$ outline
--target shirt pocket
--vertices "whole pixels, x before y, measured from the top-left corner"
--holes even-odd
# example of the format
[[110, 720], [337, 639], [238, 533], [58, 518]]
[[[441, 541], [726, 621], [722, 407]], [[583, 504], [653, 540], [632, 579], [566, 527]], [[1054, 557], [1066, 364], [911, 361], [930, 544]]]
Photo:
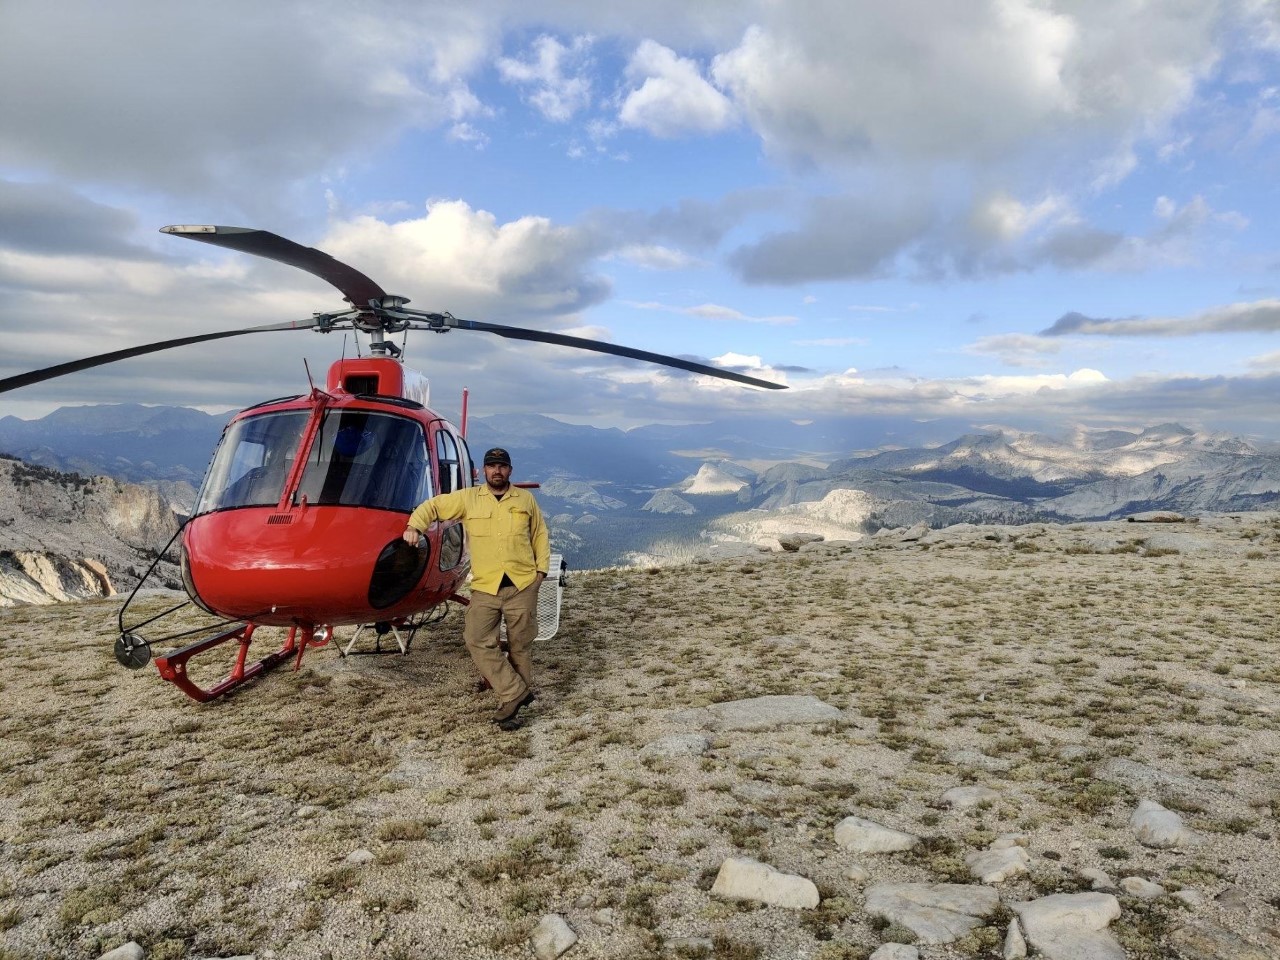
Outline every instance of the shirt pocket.
[[495, 535], [494, 525], [495, 521], [493, 504], [480, 502], [468, 510], [465, 526], [469, 535], [483, 537]]

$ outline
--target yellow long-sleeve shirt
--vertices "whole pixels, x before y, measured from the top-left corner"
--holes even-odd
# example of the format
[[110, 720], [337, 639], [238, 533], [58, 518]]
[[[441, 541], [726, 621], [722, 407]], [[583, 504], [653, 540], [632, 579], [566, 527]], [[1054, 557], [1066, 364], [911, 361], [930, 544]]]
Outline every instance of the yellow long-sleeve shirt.
[[423, 534], [433, 521], [462, 519], [470, 546], [473, 589], [490, 594], [497, 593], [505, 573], [519, 590], [527, 587], [535, 580], [537, 572], [548, 573], [550, 560], [549, 537], [538, 503], [527, 490], [511, 486], [499, 501], [486, 484], [432, 497], [420, 504], [411, 515], [408, 525]]

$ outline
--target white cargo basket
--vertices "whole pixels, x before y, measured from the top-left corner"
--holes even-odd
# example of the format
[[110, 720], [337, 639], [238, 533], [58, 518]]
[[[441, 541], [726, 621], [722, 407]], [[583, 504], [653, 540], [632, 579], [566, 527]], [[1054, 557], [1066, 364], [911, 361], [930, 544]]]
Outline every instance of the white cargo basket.
[[537, 609], [538, 629], [535, 640], [549, 640], [559, 631], [560, 613], [567, 565], [561, 555], [553, 553], [550, 557], [549, 572], [539, 589]]

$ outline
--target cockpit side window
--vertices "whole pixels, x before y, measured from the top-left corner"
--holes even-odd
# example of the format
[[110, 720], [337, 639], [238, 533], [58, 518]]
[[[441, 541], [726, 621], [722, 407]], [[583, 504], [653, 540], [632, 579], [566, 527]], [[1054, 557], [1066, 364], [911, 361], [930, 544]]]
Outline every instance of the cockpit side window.
[[448, 429], [441, 425], [436, 433], [436, 445], [440, 493], [454, 492], [467, 484], [462, 482], [461, 461], [457, 444], [453, 435]]

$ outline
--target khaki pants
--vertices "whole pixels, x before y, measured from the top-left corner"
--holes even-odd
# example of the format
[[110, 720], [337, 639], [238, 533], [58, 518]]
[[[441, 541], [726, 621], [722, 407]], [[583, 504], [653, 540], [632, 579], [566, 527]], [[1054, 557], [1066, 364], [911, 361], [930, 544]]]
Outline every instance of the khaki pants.
[[[491, 685], [502, 705], [522, 698], [529, 691], [532, 680], [531, 644], [537, 633], [537, 581], [521, 591], [513, 585], [499, 588], [497, 595], [472, 591], [464, 622], [464, 642], [479, 672]], [[500, 625], [504, 618], [506, 623], [510, 660], [500, 649]]]

